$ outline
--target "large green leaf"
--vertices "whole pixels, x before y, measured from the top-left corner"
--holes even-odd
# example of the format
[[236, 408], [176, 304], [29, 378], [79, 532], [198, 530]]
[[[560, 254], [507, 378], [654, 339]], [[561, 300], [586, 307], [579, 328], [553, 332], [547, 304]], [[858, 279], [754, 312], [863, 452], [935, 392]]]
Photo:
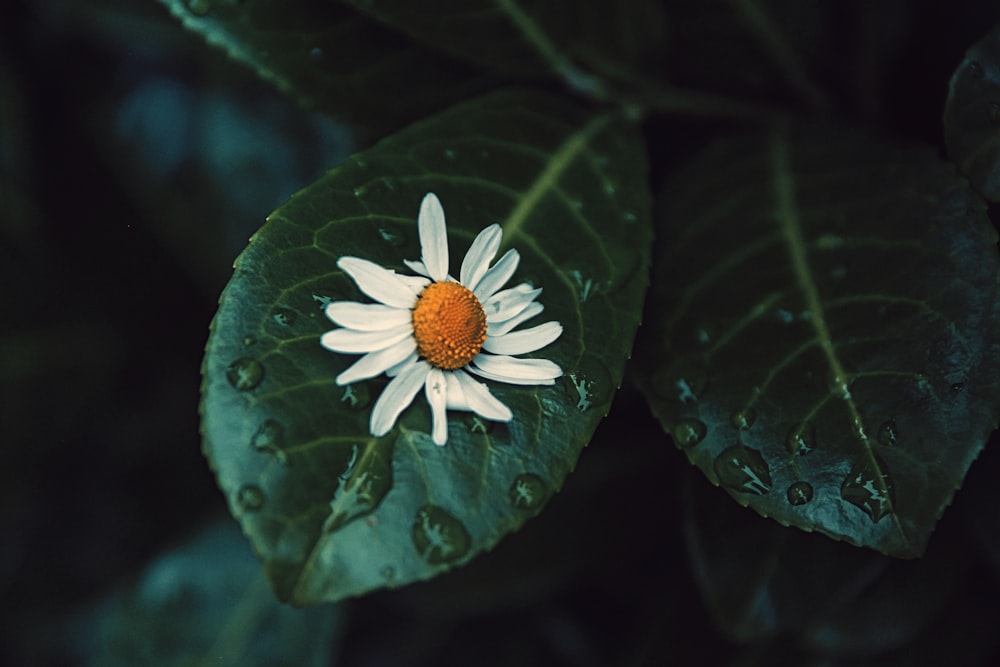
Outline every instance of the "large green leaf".
[[308, 107], [320, 110], [379, 135], [496, 84], [496, 78], [477, 68], [452, 60], [425, 48], [335, 2], [317, 0], [161, 0], [184, 25], [273, 83]]
[[416, 3], [405, 0], [345, 0], [360, 11], [388, 24], [436, 49], [467, 61], [521, 76], [537, 76], [547, 70], [567, 78], [574, 86], [586, 91], [595, 85], [580, 65], [600, 75], [627, 78], [635, 76], [635, 69], [650, 59], [651, 52], [659, 48], [665, 27], [662, 6], [654, 0], [623, 0], [619, 2], [526, 2], [522, 0], [444, 0]]
[[[505, 91], [466, 103], [398, 133], [332, 171], [274, 212], [239, 259], [214, 322], [204, 362], [203, 409], [204, 446], [232, 509], [263, 561], [279, 598], [303, 605], [427, 578], [470, 559], [533, 516], [560, 486], [610, 404], [630, 351], [646, 283], [651, 230], [644, 155], [637, 129], [610, 113], [594, 115], [557, 98], [524, 91]], [[430, 413], [421, 395], [386, 437], [374, 438], [368, 432], [369, 411], [385, 384], [384, 378], [339, 388], [333, 378], [357, 358], [328, 352], [319, 345], [319, 336], [332, 327], [320, 310], [329, 300], [367, 300], [335, 265], [341, 255], [359, 256], [407, 273], [402, 260], [420, 257], [415, 218], [422, 196], [436, 191], [447, 213], [453, 266], [479, 230], [496, 221], [505, 226], [504, 244], [522, 252], [516, 281], [525, 280], [543, 288], [544, 317], [562, 322], [564, 335], [538, 354], [557, 362], [566, 373], [554, 386], [528, 387], [491, 383], [491, 389], [516, 415], [509, 425], [481, 421], [470, 413], [451, 413], [448, 444], [437, 448], [429, 437]]]
[[659, 262], [650, 301], [658, 306], [638, 345], [642, 386], [659, 419], [694, 464], [741, 503], [779, 521], [902, 557], [920, 555], [937, 521], [995, 424], [998, 401], [997, 250], [983, 204], [951, 167], [923, 149], [896, 146], [845, 132], [813, 130], [723, 141], [680, 172], [667, 194]]
[[1000, 27], [996, 29], [970, 48], [952, 76], [944, 116], [944, 129], [949, 156], [955, 161], [977, 189], [990, 201], [1000, 201]]

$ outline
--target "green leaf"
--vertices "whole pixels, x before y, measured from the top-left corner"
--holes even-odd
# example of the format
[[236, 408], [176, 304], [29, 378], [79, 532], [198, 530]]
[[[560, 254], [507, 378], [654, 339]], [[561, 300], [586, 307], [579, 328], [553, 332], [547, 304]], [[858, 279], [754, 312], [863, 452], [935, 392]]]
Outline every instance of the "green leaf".
[[[646, 284], [651, 231], [643, 147], [636, 128], [610, 113], [594, 115], [555, 97], [524, 91], [505, 91], [466, 103], [398, 133], [332, 171], [274, 212], [239, 259], [214, 321], [204, 363], [203, 408], [204, 447], [232, 509], [262, 559], [279, 598], [298, 604], [321, 602], [428, 578], [471, 559], [532, 517], [559, 488], [611, 402], [631, 348]], [[480, 229], [499, 221], [504, 229], [504, 246], [519, 249], [522, 260], [511, 284], [526, 281], [543, 288], [544, 318], [562, 322], [563, 336], [536, 355], [558, 362], [566, 374], [552, 386], [517, 386], [490, 382], [490, 389], [516, 415], [510, 424], [486, 422], [469, 413], [449, 412], [448, 445], [437, 448], [429, 437], [431, 414], [421, 393], [385, 438], [368, 434], [370, 410], [386, 384], [384, 377], [339, 388], [333, 379], [358, 357], [331, 353], [319, 345], [319, 337], [332, 327], [321, 310], [329, 300], [368, 300], [335, 264], [340, 256], [359, 256], [406, 274], [402, 260], [420, 258], [415, 218], [423, 195], [436, 192], [446, 210], [453, 268]]]
[[322, 110], [341, 120], [380, 135], [475, 93], [481, 93], [496, 83], [497, 78], [475, 68], [435, 53], [337, 3], [316, 0], [161, 0], [186, 28], [204, 36], [207, 42], [226, 51], [234, 59], [244, 63], [282, 90], [296, 97], [306, 108]]
[[1000, 201], [1000, 27], [995, 29], [970, 49], [952, 76], [944, 114], [944, 130], [949, 157], [956, 162], [975, 187], [990, 201]]
[[660, 305], [637, 345], [642, 388], [665, 429], [706, 476], [742, 503], [778, 521], [906, 558], [921, 554], [936, 523], [995, 424], [998, 400], [997, 240], [980, 201], [953, 169], [924, 149], [898, 146], [851, 133], [819, 129], [724, 141], [681, 170], [669, 189], [651, 303]]
[[416, 3], [405, 0], [345, 0], [360, 11], [387, 24], [444, 53], [485, 67], [520, 76], [536, 77], [548, 70], [565, 78], [577, 88], [587, 91], [597, 85], [579, 66], [603, 76], [630, 78], [658, 47], [663, 38], [664, 22], [660, 4], [649, 0], [625, 0], [614, 3], [577, 2], [525, 2], [521, 0], [444, 0]]

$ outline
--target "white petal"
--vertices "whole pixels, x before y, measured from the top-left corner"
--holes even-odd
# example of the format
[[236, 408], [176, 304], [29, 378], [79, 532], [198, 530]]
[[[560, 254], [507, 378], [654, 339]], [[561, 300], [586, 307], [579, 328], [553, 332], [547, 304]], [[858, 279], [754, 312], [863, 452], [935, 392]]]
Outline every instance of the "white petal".
[[427, 277], [417, 276], [397, 275], [397, 278], [407, 285], [410, 290], [416, 295], [419, 295], [423, 290], [431, 282]]
[[445, 280], [448, 273], [449, 255], [448, 250], [444, 211], [440, 202], [434, 193], [427, 193], [422, 201], [418, 219], [418, 231], [421, 247], [421, 260], [427, 269], [429, 277], [438, 282]]
[[541, 349], [557, 339], [561, 335], [563, 328], [558, 322], [550, 321], [531, 328], [513, 332], [498, 336], [488, 337], [483, 346], [486, 351], [501, 355], [515, 355], [529, 353]]
[[361, 291], [370, 297], [384, 304], [401, 308], [412, 308], [416, 301], [416, 296], [404, 281], [393, 272], [367, 260], [353, 257], [341, 257], [337, 262], [337, 266], [347, 273], [356, 283]]
[[426, 376], [425, 389], [426, 396], [432, 412], [432, 439], [437, 446], [445, 445], [447, 441], [447, 418], [446, 414], [447, 398], [447, 385], [443, 371], [433, 367]]
[[458, 375], [464, 375], [463, 370], [444, 372], [446, 382], [447, 400], [446, 406], [448, 410], [470, 411], [471, 409], [465, 397], [464, 392], [458, 379]]
[[388, 384], [377, 401], [372, 411], [370, 422], [370, 432], [377, 437], [381, 437], [392, 429], [400, 413], [410, 404], [424, 382], [431, 367], [428, 363], [418, 361], [405, 368]]
[[483, 304], [488, 323], [493, 322], [501, 322], [517, 315], [535, 299], [542, 292], [541, 288], [534, 289], [527, 283], [523, 283], [518, 286], [497, 292]]
[[552, 361], [544, 359], [520, 359], [509, 356], [500, 356], [487, 353], [481, 353], [473, 359], [472, 363], [466, 366], [465, 370], [489, 379], [512, 384], [529, 385], [549, 385], [554, 384], [554, 379], [562, 375], [562, 369]]
[[516, 269], [519, 262], [519, 253], [514, 249], [509, 249], [493, 267], [488, 270], [473, 292], [481, 303], [486, 301], [496, 293], [511, 277]]
[[486, 385], [476, 380], [462, 370], [453, 373], [462, 389], [465, 401], [468, 405], [468, 409], [487, 419], [505, 422], [510, 421], [513, 417], [512, 411], [503, 403], [491, 394]]
[[403, 260], [404, 264], [413, 271], [421, 276], [429, 277], [429, 274], [423, 262], [419, 260]]
[[493, 224], [482, 230], [471, 245], [463, 261], [460, 272], [460, 283], [472, 292], [476, 287], [489, 268], [489, 263], [499, 249], [502, 237], [501, 225]]
[[522, 323], [541, 313], [544, 309], [543, 304], [536, 302], [532, 302], [516, 316], [500, 322], [492, 323], [488, 322], [487, 331], [487, 337], [500, 336], [509, 332]]
[[398, 308], [381, 304], [365, 304], [348, 301], [330, 302], [325, 309], [326, 316], [333, 322], [341, 326], [361, 331], [375, 331], [389, 329], [412, 321], [412, 312], [408, 309]]
[[385, 373], [389, 378], [394, 377], [400, 373], [407, 365], [418, 359], [418, 355], [415, 349], [407, 357], [398, 363], [386, 369]]
[[335, 380], [338, 385], [346, 385], [364, 379], [375, 377], [397, 364], [416, 350], [416, 343], [410, 336], [393, 345], [378, 351], [366, 354], [346, 370], [339, 374]]
[[320, 340], [322, 346], [334, 352], [347, 353], [367, 353], [384, 349], [412, 335], [412, 323], [406, 323], [397, 327], [378, 331], [359, 331], [347, 328], [334, 329], [323, 334]]

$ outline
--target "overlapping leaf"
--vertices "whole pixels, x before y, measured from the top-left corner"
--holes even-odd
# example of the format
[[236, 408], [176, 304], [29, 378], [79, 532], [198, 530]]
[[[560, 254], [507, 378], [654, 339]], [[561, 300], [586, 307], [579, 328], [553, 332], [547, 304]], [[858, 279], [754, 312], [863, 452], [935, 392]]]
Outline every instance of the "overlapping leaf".
[[384, 0], [374, 3], [363, 0], [346, 0], [360, 11], [390, 25], [435, 49], [463, 60], [519, 76], [538, 76], [556, 67], [553, 73], [572, 78], [575, 85], [585, 90], [592, 85], [585, 80], [586, 73], [575, 68], [581, 65], [595, 73], [607, 76], [631, 78], [662, 39], [665, 25], [661, 4], [647, 0], [626, 0], [614, 3], [574, 2], [526, 2], [522, 0], [474, 0], [413, 3], [406, 0]]
[[663, 308], [644, 331], [638, 350], [644, 391], [665, 428], [710, 480], [765, 516], [897, 556], [919, 556], [940, 516], [994, 426], [998, 402], [997, 236], [986, 218], [983, 204], [951, 167], [926, 151], [877, 142], [843, 132], [805, 130], [789, 135], [725, 141], [681, 171], [667, 195], [662, 248], [651, 298]]
[[988, 35], [971, 47], [953, 75], [944, 114], [944, 129], [949, 155], [969, 178], [973, 185], [990, 201], [1000, 201], [1000, 28], [996, 28]]
[[[609, 405], [629, 354], [647, 278], [650, 231], [644, 155], [636, 129], [611, 113], [593, 115], [561, 100], [536, 93], [510, 90], [469, 102], [400, 132], [337, 168], [278, 208], [239, 259], [215, 319], [204, 363], [203, 414], [205, 448], [228, 500], [263, 562], [279, 597], [302, 605], [427, 578], [470, 559], [533, 516], [560, 486]], [[429, 437], [431, 416], [422, 396], [404, 412], [394, 431], [379, 439], [367, 432], [371, 406], [385, 385], [384, 377], [339, 388], [333, 378], [357, 358], [322, 349], [318, 337], [331, 327], [321, 310], [329, 300], [367, 300], [335, 263], [343, 255], [362, 257], [406, 273], [402, 260], [419, 258], [415, 213], [425, 192], [437, 193], [447, 214], [452, 258], [460, 257], [479, 230], [495, 221], [504, 225], [504, 247], [517, 247], [523, 259], [515, 279], [543, 287], [544, 318], [562, 322], [564, 335], [537, 354], [558, 362], [566, 374], [554, 386], [526, 387], [491, 383], [491, 391], [515, 412], [511, 424], [488, 423], [468, 413], [450, 413], [448, 445], [437, 448]]]
[[308, 107], [322, 110], [339, 119], [379, 135], [494, 85], [497, 79], [475, 67], [451, 59], [423, 47], [340, 4], [316, 0], [161, 0], [183, 23], [185, 27], [204, 36], [208, 42], [225, 50], [231, 57], [246, 64]]

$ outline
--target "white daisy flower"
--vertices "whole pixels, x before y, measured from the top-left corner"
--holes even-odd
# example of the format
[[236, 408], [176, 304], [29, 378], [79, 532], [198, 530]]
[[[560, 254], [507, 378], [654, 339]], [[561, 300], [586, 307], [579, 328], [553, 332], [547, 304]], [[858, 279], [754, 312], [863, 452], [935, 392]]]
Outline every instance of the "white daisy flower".
[[335, 378], [338, 385], [346, 385], [385, 373], [392, 379], [374, 405], [369, 426], [374, 437], [386, 435], [423, 386], [432, 414], [432, 438], [437, 445], [447, 444], [447, 410], [471, 411], [486, 419], [504, 422], [512, 420], [512, 411], [473, 376], [519, 385], [551, 385], [563, 372], [556, 363], [543, 359], [524, 359], [513, 356], [537, 351], [559, 338], [563, 326], [554, 321], [515, 331], [518, 326], [542, 312], [543, 306], [535, 300], [541, 291], [526, 283], [502, 290], [518, 266], [520, 254], [511, 248], [492, 267], [488, 266], [501, 245], [502, 230], [496, 223], [481, 231], [464, 257], [457, 282], [449, 273], [449, 257], [444, 211], [436, 195], [430, 192], [423, 198], [418, 219], [421, 261], [403, 261], [417, 276], [401, 275], [362, 258], [344, 256], [336, 264], [355, 281], [359, 289], [378, 303], [369, 304], [345, 301], [331, 302], [324, 308], [328, 319], [341, 327], [327, 332], [321, 337], [321, 345], [334, 352], [365, 355]]

